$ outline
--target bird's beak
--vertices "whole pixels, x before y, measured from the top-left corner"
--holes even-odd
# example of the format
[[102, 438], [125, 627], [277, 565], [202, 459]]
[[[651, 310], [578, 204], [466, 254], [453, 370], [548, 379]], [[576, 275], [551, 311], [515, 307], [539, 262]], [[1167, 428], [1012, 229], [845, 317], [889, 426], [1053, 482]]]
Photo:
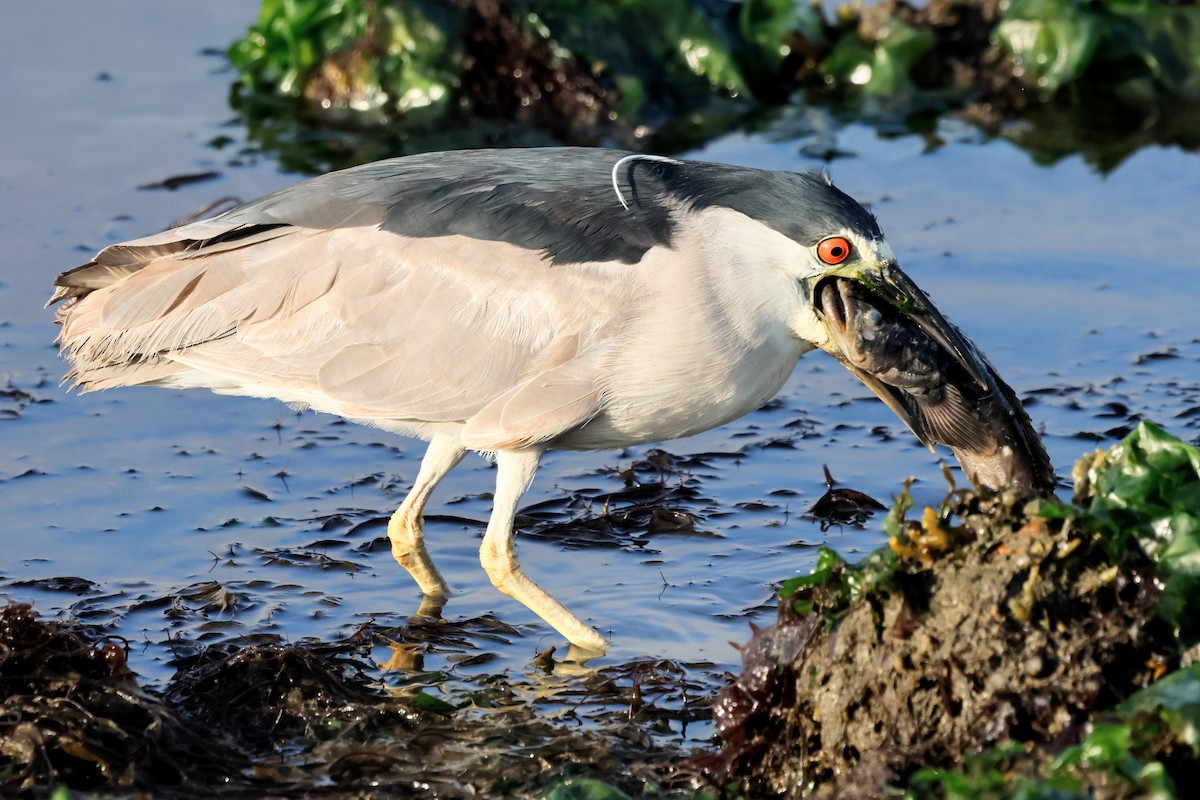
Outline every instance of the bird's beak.
[[970, 479], [978, 486], [997, 489], [1010, 483], [1032, 492], [1053, 492], [1055, 479], [1049, 459], [1022, 405], [977, 347], [959, 331], [893, 261], [865, 265], [861, 262], [837, 267], [813, 280], [810, 286], [812, 307], [830, 334], [821, 347], [840, 361], [895, 412], [928, 448], [939, 442], [950, 447]]

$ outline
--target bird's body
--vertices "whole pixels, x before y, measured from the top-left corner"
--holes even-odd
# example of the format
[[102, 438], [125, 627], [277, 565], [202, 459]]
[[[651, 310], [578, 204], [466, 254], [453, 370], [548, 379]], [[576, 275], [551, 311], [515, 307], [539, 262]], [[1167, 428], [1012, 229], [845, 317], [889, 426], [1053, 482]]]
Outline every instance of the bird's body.
[[804, 351], [833, 344], [813, 296], [832, 264], [813, 248], [835, 236], [866, 269], [894, 269], [894, 259], [871, 215], [819, 177], [566, 148], [523, 151], [472, 151], [388, 160], [316, 178], [207, 220], [107, 249], [57, 280], [62, 349], [75, 366], [69, 376], [84, 390], [142, 384], [275, 398], [432, 442], [412, 493], [391, 520], [392, 551], [430, 596], [448, 591], [422, 544], [421, 519], [431, 488], [470, 450], [494, 453], [499, 467], [495, 505], [480, 557], [497, 587], [526, 603], [575, 644], [597, 650], [604, 640], [523, 576], [511, 544], [512, 517], [545, 448], [610, 448], [687, 436], [722, 424], [758, 407], [778, 391]]

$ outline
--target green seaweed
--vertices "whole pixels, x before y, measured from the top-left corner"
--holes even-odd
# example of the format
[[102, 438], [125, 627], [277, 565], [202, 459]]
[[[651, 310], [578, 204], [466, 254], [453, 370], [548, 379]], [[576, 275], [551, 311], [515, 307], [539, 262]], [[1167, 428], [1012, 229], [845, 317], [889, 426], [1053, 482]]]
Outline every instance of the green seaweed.
[[1076, 468], [1076, 503], [1049, 504], [1041, 511], [1046, 518], [1074, 516], [1083, 527], [1100, 532], [1113, 559], [1119, 558], [1131, 546], [1139, 548], [1156, 564], [1164, 584], [1157, 608], [1159, 615], [1173, 626], [1185, 646], [1200, 641], [1200, 624], [1188, 610], [1200, 602], [1200, 449], [1173, 436], [1152, 422], [1143, 421], [1122, 441], [1105, 452], [1099, 452], [1080, 461]]
[[1072, 0], [1015, 0], [994, 33], [997, 43], [1018, 62], [1025, 84], [1051, 93], [1066, 85], [1090, 77], [1125, 84], [1130, 91], [1143, 91], [1135, 83], [1150, 80], [1161, 91], [1194, 99], [1200, 95], [1200, 10], [1193, 6], [1144, 0], [1099, 0], [1085, 4]]
[[318, 99], [327, 101], [321, 111], [333, 117], [359, 116], [384, 121], [394, 113], [433, 115], [447, 111], [464, 55], [458, 44], [453, 16], [437, 2], [374, 3], [369, 0], [263, 0], [257, 22], [227, 51], [230, 62], [239, 71], [242, 97], [280, 96], [295, 99], [315, 95], [314, 83], [321, 79], [331, 84]]
[[602, 781], [589, 778], [583, 778], [563, 781], [552, 789], [546, 796], [546, 800], [629, 800], [629, 795]]
[[858, 87], [866, 93], [883, 96], [894, 96], [910, 92], [915, 88], [912, 77], [916, 64], [934, 48], [935, 40], [929, 32], [920, 30], [893, 19], [888, 22], [877, 41], [865, 42], [856, 34], [843, 35], [839, 38], [832, 51], [819, 68], [826, 82]]
[[1109, 796], [1159, 798], [1166, 800], [1180, 796], [1163, 760], [1181, 750], [1194, 758], [1200, 755], [1200, 664], [1192, 664], [1131, 695], [1097, 722], [1078, 744], [1067, 748], [1053, 758], [1043, 759], [1030, 774], [1013, 775], [1012, 769], [1030, 761], [1030, 754], [1014, 742], [966, 757], [961, 768], [953, 770], [925, 768], [909, 778], [905, 798], [939, 797], [948, 800], [981, 800], [993, 798], [1047, 799], [1092, 798], [1088, 787], [1103, 783]]
[[790, 601], [795, 612], [803, 617], [817, 610], [822, 612], [828, 625], [834, 624], [841, 611], [871, 591], [888, 591], [891, 587], [891, 579], [899, 565], [899, 558], [888, 548], [877, 550], [858, 563], [849, 564], [834, 550], [823, 546], [819, 548], [817, 562], [811, 574], [790, 578], [782, 584], [779, 593], [782, 600]]

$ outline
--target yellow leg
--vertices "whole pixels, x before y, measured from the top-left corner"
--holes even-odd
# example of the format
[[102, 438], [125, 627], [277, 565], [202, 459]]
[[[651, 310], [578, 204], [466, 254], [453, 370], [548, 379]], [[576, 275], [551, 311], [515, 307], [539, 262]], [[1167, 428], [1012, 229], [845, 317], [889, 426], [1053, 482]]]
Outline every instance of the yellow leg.
[[412, 490], [390, 519], [388, 527], [388, 536], [392, 544], [392, 553], [397, 562], [409, 572], [427, 597], [437, 601], [444, 601], [449, 592], [448, 586], [431, 559], [424, 543], [423, 520], [424, 508], [434, 488], [463, 458], [467, 452], [451, 437], [438, 435], [433, 438], [424, 456]]
[[571, 644], [588, 651], [604, 651], [608, 644], [599, 633], [583, 622], [542, 589], [521, 570], [512, 539], [515, 515], [519, 499], [529, 487], [536, 471], [541, 453], [539, 449], [538, 450], [500, 451], [496, 453], [497, 483], [492, 512], [480, 551], [481, 563], [496, 589], [522, 603], [568, 640]]

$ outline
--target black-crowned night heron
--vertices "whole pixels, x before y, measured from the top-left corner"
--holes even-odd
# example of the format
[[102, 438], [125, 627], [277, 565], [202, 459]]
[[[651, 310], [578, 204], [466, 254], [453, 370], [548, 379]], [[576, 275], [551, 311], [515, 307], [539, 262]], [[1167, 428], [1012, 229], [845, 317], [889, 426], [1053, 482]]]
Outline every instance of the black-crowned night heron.
[[449, 590], [423, 545], [423, 511], [434, 487], [471, 449], [494, 455], [497, 471], [494, 505], [481, 548], [481, 562], [495, 587], [523, 603], [576, 646], [600, 651], [605, 639], [530, 580], [518, 565], [512, 538], [516, 508], [547, 448], [613, 448], [684, 437], [722, 424], [758, 408], [780, 389], [803, 353], [818, 347], [834, 355], [892, 407], [922, 441], [947, 443], [976, 482], [989, 487], [1011, 482], [1036, 492], [1053, 488], [1053, 470], [1019, 403], [988, 362], [903, 274], [872, 215], [820, 176], [766, 171], [601, 150], [567, 148], [436, 153], [382, 161], [318, 177], [203, 221], [102, 250], [93, 261], [56, 278], [61, 349], [74, 366], [68, 376], [83, 392], [117, 386], [150, 385], [272, 398], [430, 441], [413, 487], [387, 527], [395, 557], [430, 598], [444, 598]]

